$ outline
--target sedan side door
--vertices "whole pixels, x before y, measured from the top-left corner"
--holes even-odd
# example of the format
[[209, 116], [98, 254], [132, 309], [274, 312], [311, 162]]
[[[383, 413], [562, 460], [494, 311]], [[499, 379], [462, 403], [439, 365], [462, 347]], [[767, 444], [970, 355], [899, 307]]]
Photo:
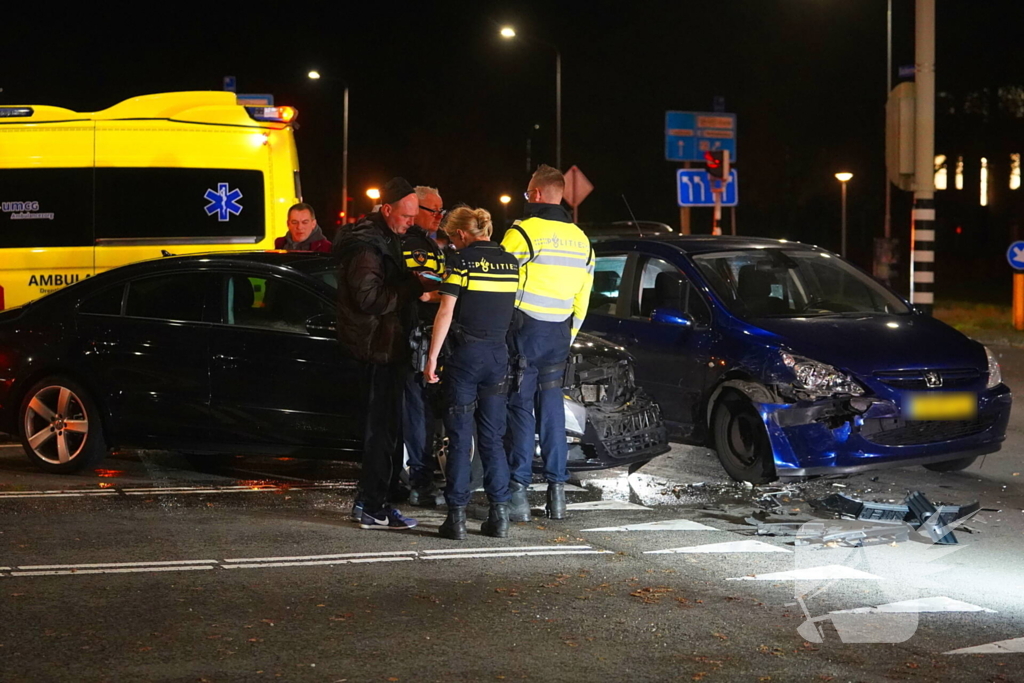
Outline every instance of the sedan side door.
[[353, 450], [360, 447], [366, 402], [361, 395], [363, 385], [358, 363], [343, 354], [334, 330], [336, 315], [333, 303], [312, 288], [304, 287], [299, 276], [289, 278], [255, 272], [220, 273], [219, 319], [211, 331], [211, 406], [227, 446], [268, 453], [317, 455], [320, 450]]
[[686, 441], [698, 442], [703, 438], [704, 422], [701, 407], [712, 343], [711, 312], [701, 294], [682, 270], [671, 259], [671, 254], [638, 253], [635, 267], [629, 269], [630, 280], [622, 285], [625, 289], [619, 306], [623, 313], [616, 334], [610, 339], [623, 346], [636, 358], [636, 381], [660, 404], [663, 414], [676, 436]]

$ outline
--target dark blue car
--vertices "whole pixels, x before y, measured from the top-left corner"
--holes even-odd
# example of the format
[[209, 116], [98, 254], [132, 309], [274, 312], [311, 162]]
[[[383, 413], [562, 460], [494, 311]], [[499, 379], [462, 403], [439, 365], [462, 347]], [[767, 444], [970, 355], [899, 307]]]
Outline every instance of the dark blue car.
[[812, 246], [780, 240], [699, 236], [662, 235], [648, 238], [608, 238], [594, 243], [597, 258], [593, 294], [584, 329], [622, 346], [636, 358], [636, 382], [658, 401], [675, 437], [686, 443], [714, 447], [726, 471], [736, 479], [760, 484], [775, 479], [851, 473], [880, 467], [919, 464], [939, 472], [967, 468], [978, 456], [998, 451], [1005, 436], [1012, 399], [994, 356], [983, 346], [936, 319], [916, 312], [906, 301], [836, 255]]

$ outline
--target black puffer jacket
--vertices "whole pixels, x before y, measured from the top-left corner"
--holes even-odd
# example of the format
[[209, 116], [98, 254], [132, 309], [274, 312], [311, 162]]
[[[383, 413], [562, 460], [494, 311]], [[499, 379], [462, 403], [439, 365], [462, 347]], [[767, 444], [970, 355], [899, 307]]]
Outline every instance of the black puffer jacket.
[[349, 229], [339, 232], [335, 239], [333, 252], [339, 263], [337, 308], [339, 341], [356, 359], [375, 364], [388, 364], [408, 361], [410, 354], [408, 337], [416, 318], [414, 303], [423, 291], [418, 279], [405, 268], [400, 238], [388, 227], [380, 213], [373, 213]]

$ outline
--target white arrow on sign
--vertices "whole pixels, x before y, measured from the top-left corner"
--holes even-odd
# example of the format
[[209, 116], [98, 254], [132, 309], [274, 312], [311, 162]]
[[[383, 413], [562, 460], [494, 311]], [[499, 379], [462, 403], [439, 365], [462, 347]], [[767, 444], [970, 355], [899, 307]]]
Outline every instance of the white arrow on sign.
[[700, 194], [699, 198], [696, 196], [693, 197], [693, 202], [698, 204], [698, 202], [702, 203], [706, 202], [705, 196], [705, 192], [703, 179], [698, 176], [694, 176], [694, 182], [700, 186]]
[[1013, 255], [1012, 260], [1016, 262], [1024, 263], [1024, 247], [1013, 247]]
[[682, 176], [681, 181], [687, 186], [688, 197], [685, 203], [694, 203], [694, 199], [693, 186], [688, 176]]

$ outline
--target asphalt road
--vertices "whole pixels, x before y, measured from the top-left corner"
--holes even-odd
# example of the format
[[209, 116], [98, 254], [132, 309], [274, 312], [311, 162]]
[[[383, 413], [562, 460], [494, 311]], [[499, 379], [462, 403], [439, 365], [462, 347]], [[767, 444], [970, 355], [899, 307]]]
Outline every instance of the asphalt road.
[[[790, 487], [750, 489], [728, 482], [710, 451], [679, 446], [631, 476], [616, 469], [584, 477], [569, 498], [577, 505], [568, 521], [518, 524], [507, 541], [474, 534], [463, 544], [439, 539], [440, 511], [416, 511], [422, 526], [410, 532], [362, 531], [347, 520], [357, 469], [344, 463], [242, 457], [199, 471], [180, 455], [151, 451], [113, 454], [97, 470], [66, 478], [37, 473], [13, 443], [0, 445], [0, 681], [471, 681], [508, 680], [753, 681], [1019, 681], [1024, 644], [989, 645], [990, 654], [951, 652], [1024, 637], [1024, 577], [1020, 539], [1024, 530], [1024, 439], [1018, 410], [1003, 451], [961, 473], [940, 474], [912, 467]], [[984, 509], [957, 532], [957, 546], [934, 546], [923, 536], [862, 549], [793, 545], [793, 537], [759, 536], [746, 518], [758, 511], [766, 522], [808, 521], [815, 515], [807, 501], [839, 492], [865, 500], [898, 502], [910, 491], [920, 491], [938, 505], [979, 501]], [[1007, 384], [1014, 387], [1024, 378], [1024, 351], [1001, 347]], [[766, 493], [781, 503], [767, 512]]]

